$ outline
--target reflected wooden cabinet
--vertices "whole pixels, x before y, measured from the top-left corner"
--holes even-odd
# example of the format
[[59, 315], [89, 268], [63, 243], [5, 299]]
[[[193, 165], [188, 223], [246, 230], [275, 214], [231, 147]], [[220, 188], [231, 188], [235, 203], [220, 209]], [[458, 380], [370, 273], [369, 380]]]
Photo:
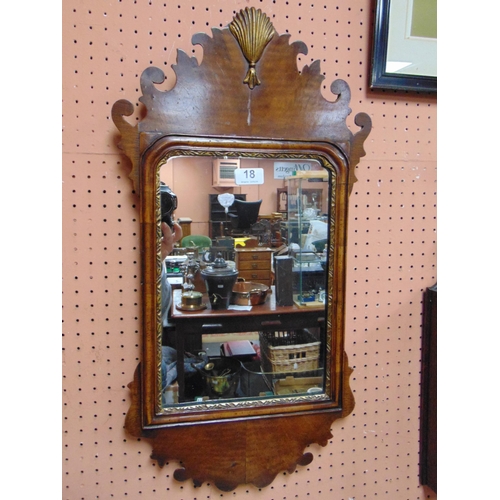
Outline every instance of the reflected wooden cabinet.
[[[213, 239], [220, 237], [226, 236], [225, 232], [230, 224], [227, 219], [224, 207], [219, 202], [217, 198], [219, 194], [209, 194], [209, 236]], [[234, 194], [235, 199], [246, 201], [246, 194]], [[228, 208], [228, 214], [236, 215], [236, 211], [234, 204]]]
[[[165, 74], [158, 67], [145, 68], [140, 80], [144, 110], [139, 121], [126, 120], [136, 112], [136, 107], [126, 99], [115, 102], [111, 115], [122, 137], [119, 145], [132, 164], [129, 176], [138, 195], [141, 225], [142, 353], [130, 387], [131, 405], [124, 422], [127, 433], [151, 443], [151, 457], [161, 465], [176, 460], [182, 464], [173, 475], [179, 481], [191, 479], [196, 486], [208, 480], [225, 492], [247, 483], [260, 487], [270, 484], [278, 473], [309, 464], [314, 457], [304, 449], [313, 442], [325, 447], [331, 438], [331, 423], [352, 413], [354, 401], [349, 382], [351, 372], [345, 351], [345, 291], [348, 201], [355, 180], [355, 169], [364, 153], [363, 144], [372, 127], [368, 114], [358, 112], [353, 121], [358, 130], [353, 134], [345, 122], [351, 111], [349, 85], [341, 79], [330, 84], [330, 98], [326, 100], [321, 89], [323, 77], [318, 61], [298, 71], [297, 57], [308, 52], [303, 42], [290, 42], [290, 35], [277, 34], [268, 16], [259, 9], [245, 8], [224, 28], [194, 35], [192, 41], [204, 49], [201, 63], [179, 49], [172, 89], [162, 90], [156, 87], [164, 82]], [[175, 290], [170, 311], [179, 397], [166, 403], [162, 399], [164, 358], [162, 336], [168, 295], [163, 273], [160, 189], [160, 172], [176, 157], [247, 160], [286, 161], [315, 163], [328, 177], [329, 195], [321, 200], [327, 226], [324, 268], [325, 301], [312, 307], [299, 304], [276, 306], [274, 294], [263, 304], [252, 306], [250, 310], [233, 309], [215, 310], [210, 303], [203, 309], [184, 311], [175, 307], [181, 290]], [[213, 396], [192, 401], [187, 397], [185, 371], [193, 366], [183, 359], [187, 339], [212, 334], [257, 332], [261, 341], [269, 341], [268, 335], [307, 329], [317, 342], [318, 366], [322, 371], [319, 387], [311, 393], [300, 384], [294, 393], [257, 390], [245, 395]], [[240, 274], [271, 284], [271, 256], [268, 245], [257, 250], [236, 252]], [[309, 356], [292, 343], [292, 367]], [[209, 358], [196, 368], [205, 370], [217, 360]], [[277, 364], [270, 364], [272, 377], [277, 378]], [[193, 174], [185, 174], [186, 187], [193, 182]], [[272, 166], [263, 179], [273, 179]], [[205, 200], [189, 200], [191, 204], [206, 204]], [[269, 182], [274, 193], [276, 182]], [[296, 382], [304, 376], [297, 372]], [[302, 251], [300, 238], [297, 251]]]
[[272, 274], [272, 257], [273, 253], [272, 249], [264, 247], [256, 247], [252, 248], [236, 248], [235, 252], [236, 260], [236, 265], [239, 272], [238, 278], [251, 282], [257, 282], [269, 286], [273, 285]]
[[182, 229], [183, 237], [191, 235], [191, 229], [192, 219], [187, 217], [182, 217], [177, 220], [178, 224], [180, 225]]

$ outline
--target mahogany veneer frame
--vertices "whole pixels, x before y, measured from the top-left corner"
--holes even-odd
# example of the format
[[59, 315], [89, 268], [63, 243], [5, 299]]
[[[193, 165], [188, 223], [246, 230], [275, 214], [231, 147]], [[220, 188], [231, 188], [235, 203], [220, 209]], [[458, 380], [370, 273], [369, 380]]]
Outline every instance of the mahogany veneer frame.
[[[259, 10], [247, 8], [239, 12], [225, 29], [212, 28], [212, 36], [195, 34], [192, 43], [202, 45], [204, 52], [202, 64], [178, 49], [177, 64], [173, 66], [178, 80], [170, 91], [161, 91], [156, 88], [166, 77], [161, 70], [153, 67], [146, 69], [141, 76], [142, 101], [147, 115], [133, 127], [123, 117], [134, 114], [134, 107], [129, 101], [119, 100], [113, 105], [112, 118], [121, 134], [120, 146], [133, 164], [130, 176], [140, 201], [143, 288], [142, 295], [142, 360], [130, 385], [132, 403], [124, 425], [129, 434], [149, 440], [153, 447], [152, 458], [162, 465], [169, 460], [179, 460], [183, 466], [173, 474], [177, 480], [192, 479], [196, 486], [211, 480], [221, 490], [230, 491], [240, 484], [251, 483], [259, 487], [270, 484], [277, 474], [311, 462], [312, 455], [304, 452], [306, 446], [315, 442], [325, 447], [332, 435], [330, 429], [332, 421], [353, 412], [354, 400], [349, 385], [350, 370], [344, 348], [345, 263], [348, 197], [356, 180], [354, 170], [364, 152], [363, 144], [371, 129], [371, 120], [366, 113], [357, 113], [354, 122], [361, 129], [354, 135], [345, 124], [349, 113], [350, 89], [344, 80], [335, 80], [329, 89], [337, 98], [328, 102], [321, 94], [322, 76], [318, 60], [298, 71], [297, 56], [308, 52], [303, 42], [289, 43], [289, 35], [277, 35], [268, 17]], [[329, 249], [328, 296], [326, 325], [327, 341], [325, 395], [266, 400], [261, 404], [238, 404], [202, 406], [186, 412], [180, 404], [177, 412], [162, 412], [159, 390], [161, 339], [159, 270], [161, 264], [159, 210], [159, 166], [171, 156], [222, 155], [275, 158], [315, 158], [331, 173], [330, 240], [336, 244]]]

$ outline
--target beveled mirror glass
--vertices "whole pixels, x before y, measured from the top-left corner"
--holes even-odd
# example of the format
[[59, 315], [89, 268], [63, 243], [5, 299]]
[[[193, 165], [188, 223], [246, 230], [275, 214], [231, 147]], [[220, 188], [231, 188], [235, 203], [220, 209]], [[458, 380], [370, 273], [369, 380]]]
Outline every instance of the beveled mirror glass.
[[[193, 43], [203, 45], [202, 64], [178, 50], [174, 87], [165, 91], [155, 87], [166, 79], [160, 68], [147, 68], [141, 76], [142, 102], [147, 114], [134, 126], [125, 119], [134, 113], [134, 105], [122, 99], [113, 106], [113, 119], [121, 134], [120, 146], [132, 162], [130, 176], [140, 201], [142, 268], [142, 358], [130, 385], [132, 403], [125, 424], [128, 433], [149, 440], [159, 465], [175, 458], [183, 463], [173, 476], [179, 480], [192, 479], [196, 485], [211, 479], [221, 490], [230, 490], [243, 483], [268, 485], [279, 472], [310, 463], [312, 455], [303, 451], [309, 443], [327, 444], [332, 421], [350, 414], [354, 406], [345, 351], [344, 319], [348, 197], [356, 179], [353, 171], [363, 153], [363, 145], [372, 125], [366, 113], [355, 115], [356, 135], [346, 126], [351, 91], [343, 80], [330, 84], [331, 100], [322, 97], [319, 61], [297, 70], [297, 55], [308, 51], [302, 42], [289, 43], [289, 35], [277, 35], [267, 15], [252, 7], [238, 12], [226, 28], [193, 36]], [[184, 229], [184, 238], [165, 255], [165, 242], [172, 238], [163, 207], [169, 206], [168, 215]], [[197, 452], [201, 442], [207, 451], [202, 460]], [[166, 192], [168, 204], [161, 206]]]

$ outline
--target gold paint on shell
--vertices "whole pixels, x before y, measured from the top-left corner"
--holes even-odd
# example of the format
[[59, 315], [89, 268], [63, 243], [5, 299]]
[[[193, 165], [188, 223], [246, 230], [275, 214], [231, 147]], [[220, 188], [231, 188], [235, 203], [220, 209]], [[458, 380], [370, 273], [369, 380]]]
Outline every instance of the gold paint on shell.
[[229, 29], [238, 42], [243, 54], [249, 63], [249, 68], [246, 76], [243, 82], [247, 84], [251, 90], [261, 83], [257, 76], [255, 68], [256, 64], [260, 59], [264, 50], [275, 34], [275, 30], [268, 16], [259, 9], [252, 7], [240, 11], [229, 25]]

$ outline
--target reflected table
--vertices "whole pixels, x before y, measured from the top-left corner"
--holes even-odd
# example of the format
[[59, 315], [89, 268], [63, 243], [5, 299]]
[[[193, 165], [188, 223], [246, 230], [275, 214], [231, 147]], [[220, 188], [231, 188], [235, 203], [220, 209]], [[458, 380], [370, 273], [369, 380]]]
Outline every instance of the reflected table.
[[[324, 333], [325, 317], [325, 307], [276, 306], [274, 285], [272, 291], [264, 304], [255, 306], [248, 310], [215, 310], [211, 309], [208, 297], [205, 293], [202, 301], [207, 304], [207, 308], [199, 311], [189, 311], [179, 310], [176, 306], [181, 300], [181, 290], [174, 290], [171, 314], [171, 321], [174, 325], [173, 340], [177, 355], [177, 376], [179, 388], [179, 402], [185, 402], [185, 389], [184, 366], [183, 360], [185, 351], [186, 339], [192, 345], [202, 345], [202, 338], [204, 334], [250, 332], [263, 331], [283, 331], [319, 327]], [[321, 338], [325, 337], [322, 333]]]

